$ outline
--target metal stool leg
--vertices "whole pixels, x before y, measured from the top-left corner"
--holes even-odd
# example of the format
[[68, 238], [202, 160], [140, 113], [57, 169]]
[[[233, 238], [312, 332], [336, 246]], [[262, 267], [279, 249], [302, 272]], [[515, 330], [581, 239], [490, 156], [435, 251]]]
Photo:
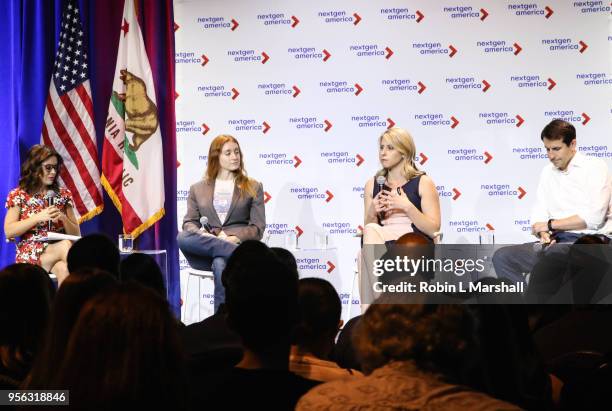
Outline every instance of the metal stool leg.
[[353, 302], [355, 284], [357, 280], [358, 274], [358, 273], [357, 269], [354, 273], [353, 277], [351, 290], [349, 294], [349, 298], [348, 317], [347, 322], [351, 319], [352, 305], [353, 305], [352, 300]]
[[191, 278], [191, 277], [190, 273], [187, 273], [187, 280], [185, 290], [183, 305], [182, 310], [183, 311], [182, 318], [184, 322], [186, 319], [187, 307], [189, 299], [189, 285]]
[[201, 282], [202, 278], [200, 277], [198, 277], [198, 321], [201, 321], [201, 301], [202, 297], [201, 290]]

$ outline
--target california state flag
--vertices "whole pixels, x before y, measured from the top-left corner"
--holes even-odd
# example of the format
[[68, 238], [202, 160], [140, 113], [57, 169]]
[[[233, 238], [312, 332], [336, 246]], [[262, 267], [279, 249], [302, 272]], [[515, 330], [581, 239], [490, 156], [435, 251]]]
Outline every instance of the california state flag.
[[159, 125], [153, 77], [136, 14], [133, 0], [125, 0], [117, 61], [110, 104], [106, 122], [102, 164], [102, 184], [122, 216], [123, 231], [136, 237], [152, 225], [164, 215], [164, 188], [162, 140]]

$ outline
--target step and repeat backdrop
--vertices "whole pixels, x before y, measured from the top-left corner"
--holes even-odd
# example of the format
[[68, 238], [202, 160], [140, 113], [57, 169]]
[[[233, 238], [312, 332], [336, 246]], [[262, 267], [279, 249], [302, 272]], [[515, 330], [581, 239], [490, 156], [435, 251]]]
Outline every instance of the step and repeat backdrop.
[[[248, 174], [264, 184], [267, 220], [266, 241], [273, 246], [293, 245], [288, 232], [296, 232], [299, 250], [295, 253], [302, 276], [318, 276], [330, 280], [341, 294], [345, 309], [358, 302], [357, 289], [350, 299], [363, 220], [363, 186], [379, 168], [377, 153], [378, 136], [393, 125], [407, 129], [415, 138], [418, 164], [434, 181], [440, 194], [444, 243], [476, 243], [482, 231], [494, 230], [497, 244], [529, 241], [530, 214], [541, 168], [548, 162], [539, 137], [541, 129], [553, 118], [562, 118], [576, 125], [580, 151], [612, 162], [612, 22], [610, 1], [437, 1], [271, 1], [267, 0], [203, 1], [175, 0], [176, 94], [179, 220], [183, 218], [189, 186], [204, 176], [209, 144], [219, 134], [232, 134], [240, 141]], [[203, 280], [199, 295], [195, 278], [186, 296], [186, 275], [183, 269], [182, 281], [187, 323], [212, 312], [212, 281]]]

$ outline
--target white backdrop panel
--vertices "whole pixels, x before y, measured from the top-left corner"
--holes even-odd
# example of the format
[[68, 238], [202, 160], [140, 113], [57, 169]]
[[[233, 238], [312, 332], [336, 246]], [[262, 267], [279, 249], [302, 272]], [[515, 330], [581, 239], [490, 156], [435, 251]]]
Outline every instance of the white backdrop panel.
[[[564, 118], [576, 125], [580, 150], [611, 162], [612, 98], [612, 23], [609, 2], [597, 1], [353, 1], [237, 0], [175, 1], [178, 171], [179, 220], [183, 218], [188, 187], [203, 176], [209, 143], [217, 134], [230, 133], [240, 141], [249, 175], [264, 183], [269, 240], [272, 245], [283, 245], [284, 231], [298, 229], [301, 248], [313, 248], [315, 233], [328, 233], [331, 251], [299, 253], [301, 275], [326, 277], [337, 287], [347, 307], [359, 242], [354, 236], [363, 224], [363, 184], [377, 171], [377, 137], [393, 123], [409, 130], [415, 139], [420, 165], [435, 181], [441, 196], [444, 242], [471, 243], [478, 241], [478, 232], [494, 228], [498, 244], [528, 241], [529, 216], [540, 170], [547, 162], [539, 137], [542, 127], [553, 118]], [[212, 283], [206, 281], [203, 316], [211, 312]], [[186, 321], [193, 322], [198, 294], [190, 295]]]

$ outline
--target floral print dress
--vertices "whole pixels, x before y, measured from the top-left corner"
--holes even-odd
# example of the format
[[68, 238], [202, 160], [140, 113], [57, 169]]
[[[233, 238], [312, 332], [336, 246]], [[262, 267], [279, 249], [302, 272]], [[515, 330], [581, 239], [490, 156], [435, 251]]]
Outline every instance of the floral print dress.
[[[22, 235], [19, 242], [17, 244], [16, 263], [25, 263], [38, 264], [40, 256], [44, 251], [49, 243], [45, 242], [36, 241], [37, 238], [46, 236], [48, 232], [48, 222], [45, 221], [38, 224]], [[19, 221], [24, 220], [40, 212], [46, 208], [47, 204], [43, 193], [31, 195], [21, 188], [15, 188], [8, 195], [5, 206], [8, 209], [14, 207], [19, 208]], [[67, 207], [73, 207], [73, 200], [72, 195], [68, 189], [60, 188], [59, 193], [55, 198], [54, 205], [65, 215]], [[64, 233], [65, 231], [62, 221], [58, 221], [51, 224], [51, 232]]]

